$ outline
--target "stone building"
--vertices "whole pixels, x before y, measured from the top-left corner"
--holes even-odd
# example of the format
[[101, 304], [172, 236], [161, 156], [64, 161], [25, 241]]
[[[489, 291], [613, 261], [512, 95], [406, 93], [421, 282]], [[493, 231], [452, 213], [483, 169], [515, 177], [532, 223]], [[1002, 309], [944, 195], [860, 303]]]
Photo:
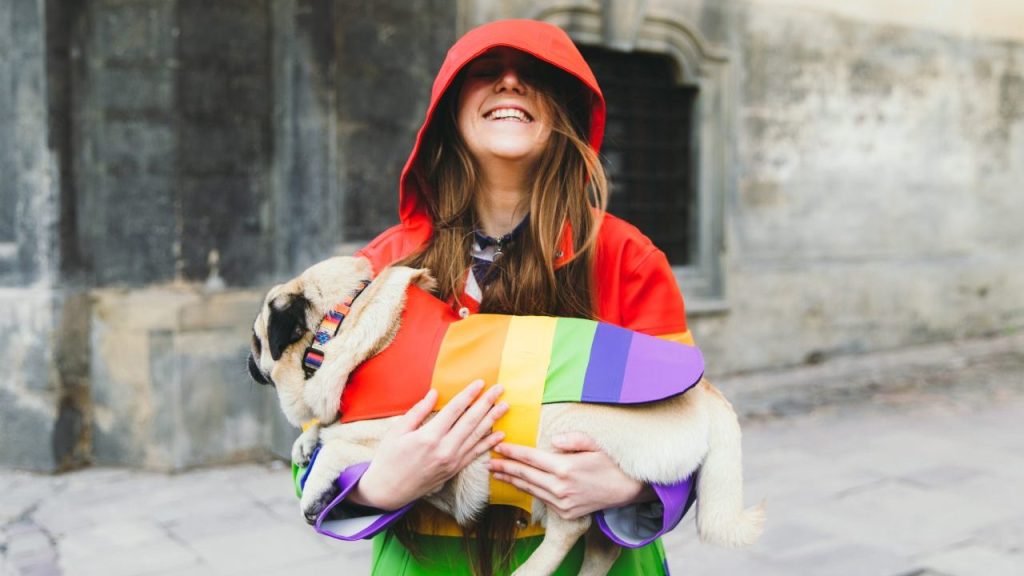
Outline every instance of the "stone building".
[[288, 442], [271, 393], [248, 381], [244, 363], [251, 323], [264, 288], [337, 250], [350, 250], [396, 220], [396, 180], [422, 116], [433, 75], [454, 38], [476, 24], [504, 17], [535, 17], [563, 26], [584, 49], [608, 95], [610, 112], [605, 160], [612, 176], [612, 210], [635, 222], [669, 252], [687, 299], [692, 328], [715, 373], [768, 369], [863, 352], [1020, 329], [1024, 314], [1024, 4], [994, 0], [952, 0], [923, 7], [915, 0], [510, 0], [0, 0], [0, 364], [0, 464], [48, 471], [92, 462], [169, 469], [255, 456]]

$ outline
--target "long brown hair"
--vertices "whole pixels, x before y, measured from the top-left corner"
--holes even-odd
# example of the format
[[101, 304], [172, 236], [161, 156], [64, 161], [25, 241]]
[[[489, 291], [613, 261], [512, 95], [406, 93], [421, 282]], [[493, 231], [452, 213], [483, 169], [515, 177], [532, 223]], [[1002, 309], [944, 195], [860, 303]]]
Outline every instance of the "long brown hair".
[[[529, 221], [526, 231], [495, 265], [492, 279], [482, 290], [481, 312], [595, 318], [593, 263], [599, 220], [607, 205], [607, 178], [596, 151], [590, 146], [585, 128], [590, 126], [591, 94], [575, 78], [550, 66], [542, 65], [543, 74], [535, 78], [531, 86], [539, 92], [552, 120], [552, 134], [533, 171], [529, 202]], [[425, 134], [414, 177], [419, 178], [433, 223], [433, 234], [424, 248], [404, 259], [400, 264], [430, 269], [438, 282], [437, 295], [458, 307], [471, 261], [471, 245], [476, 224], [473, 203], [480, 186], [480, 169], [459, 134], [456, 121], [458, 95], [463, 81], [459, 75], [435, 110], [437, 115]], [[476, 574], [490, 575], [494, 569], [504, 570], [510, 563], [519, 511], [510, 507], [490, 506], [475, 527], [466, 531], [466, 545]], [[574, 253], [570, 261], [555, 268], [566, 223], [571, 228]], [[412, 518], [396, 526], [396, 535], [413, 553]]]
[[[550, 70], [536, 86], [552, 114], [552, 133], [534, 171], [530, 197], [529, 224], [518, 245], [496, 264], [496, 278], [483, 290], [482, 312], [583, 317], [594, 317], [592, 281], [593, 253], [599, 218], [607, 204], [607, 179], [597, 154], [589, 144], [583, 127], [589, 126], [590, 95], [573, 77], [549, 66]], [[472, 204], [480, 185], [478, 164], [466, 147], [456, 126], [457, 98], [462, 83], [459, 76], [438, 106], [437, 116], [426, 133], [414, 176], [424, 184], [425, 200], [434, 225], [433, 235], [423, 249], [404, 259], [400, 264], [429, 268], [438, 281], [438, 296], [459, 301], [471, 259], [470, 251], [476, 220]], [[566, 223], [571, 227], [575, 254], [571, 262], [556, 269], [555, 264]]]

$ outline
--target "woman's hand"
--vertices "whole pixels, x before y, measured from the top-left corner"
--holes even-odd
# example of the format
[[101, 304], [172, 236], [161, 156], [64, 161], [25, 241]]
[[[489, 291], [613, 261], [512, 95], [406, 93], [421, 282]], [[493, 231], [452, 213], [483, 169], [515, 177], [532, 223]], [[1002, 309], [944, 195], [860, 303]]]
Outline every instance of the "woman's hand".
[[491, 433], [493, 423], [509, 409], [505, 402], [495, 403], [503, 391], [501, 385], [495, 385], [482, 394], [483, 382], [479, 380], [470, 384], [458, 394], [428, 422], [424, 423], [433, 410], [437, 400], [437, 392], [432, 390], [402, 417], [382, 440], [369, 466], [349, 497], [352, 502], [385, 510], [395, 510], [435, 490], [479, 456], [489, 451], [505, 437], [501, 432]]
[[490, 460], [489, 467], [496, 479], [510, 484], [543, 501], [562, 518], [575, 519], [599, 510], [623, 506], [627, 504], [654, 499], [654, 494], [650, 487], [625, 475], [622, 471], [599, 447], [589, 436], [581, 433], [556, 435], [552, 440], [556, 453], [516, 444], [500, 444], [494, 449], [505, 458]]

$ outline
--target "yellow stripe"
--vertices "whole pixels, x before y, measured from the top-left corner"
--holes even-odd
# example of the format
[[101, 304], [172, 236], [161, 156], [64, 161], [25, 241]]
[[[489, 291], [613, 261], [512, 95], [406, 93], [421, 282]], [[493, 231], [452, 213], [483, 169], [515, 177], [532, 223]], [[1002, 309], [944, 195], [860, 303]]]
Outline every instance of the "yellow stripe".
[[659, 338], [691, 346], [695, 346], [695, 342], [690, 331], [674, 333], [661, 335], [656, 336]]
[[[495, 425], [495, 429], [506, 432], [506, 442], [535, 446], [545, 382], [557, 323], [557, 319], [552, 317], [524, 317], [512, 317], [501, 358], [498, 380], [506, 389], [502, 399], [510, 405], [509, 415], [504, 417]], [[491, 504], [506, 504], [516, 506], [530, 513], [532, 508], [532, 498], [527, 494], [505, 483], [491, 479]]]

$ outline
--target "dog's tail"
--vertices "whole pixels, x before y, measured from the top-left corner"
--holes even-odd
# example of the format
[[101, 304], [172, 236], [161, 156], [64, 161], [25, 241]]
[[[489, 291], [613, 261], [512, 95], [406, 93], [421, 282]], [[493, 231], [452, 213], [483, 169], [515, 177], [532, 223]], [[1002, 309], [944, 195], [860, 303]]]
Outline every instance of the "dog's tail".
[[710, 414], [709, 447], [707, 455], [699, 471], [697, 483], [697, 527], [702, 541], [726, 547], [741, 547], [754, 543], [762, 534], [765, 518], [764, 504], [743, 510], [743, 494], [741, 450], [741, 432], [736, 415], [728, 401], [713, 388], [709, 388], [709, 396], [713, 401], [708, 402]]

